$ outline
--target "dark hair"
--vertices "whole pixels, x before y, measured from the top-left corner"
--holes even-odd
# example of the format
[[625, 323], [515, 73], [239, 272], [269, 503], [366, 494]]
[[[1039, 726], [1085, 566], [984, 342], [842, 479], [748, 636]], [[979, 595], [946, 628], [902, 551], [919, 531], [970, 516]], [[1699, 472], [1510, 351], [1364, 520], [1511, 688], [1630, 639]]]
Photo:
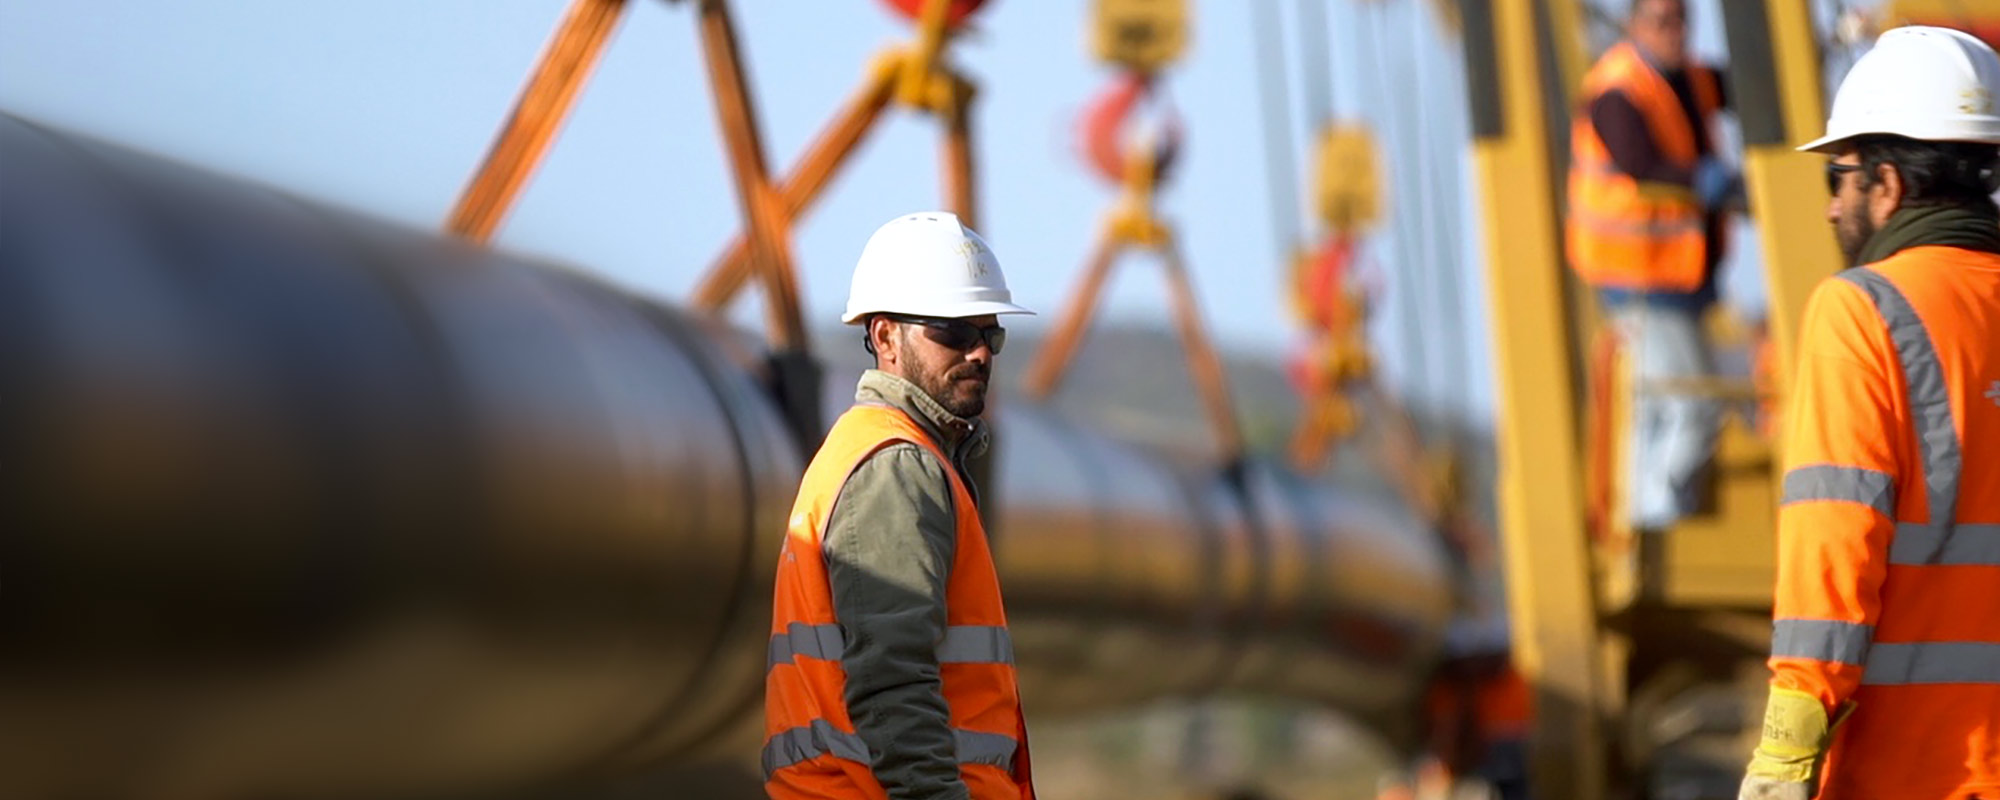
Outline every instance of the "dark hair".
[[1872, 135], [1856, 138], [1854, 145], [1862, 166], [1862, 185], [1865, 189], [1878, 183], [1878, 166], [1885, 164], [1894, 167], [1901, 177], [1904, 192], [1902, 202], [1903, 206], [1957, 205], [1973, 207], [1992, 212], [1995, 207], [1991, 196], [2000, 177], [2000, 146], [1965, 142], [1932, 142], [1891, 135]]
[[[1636, 18], [1638, 13], [1644, 5], [1654, 0], [1632, 0], [1627, 10], [1627, 16], [1628, 20]], [[1683, 19], [1691, 15], [1688, 0], [1669, 0], [1677, 5]]]

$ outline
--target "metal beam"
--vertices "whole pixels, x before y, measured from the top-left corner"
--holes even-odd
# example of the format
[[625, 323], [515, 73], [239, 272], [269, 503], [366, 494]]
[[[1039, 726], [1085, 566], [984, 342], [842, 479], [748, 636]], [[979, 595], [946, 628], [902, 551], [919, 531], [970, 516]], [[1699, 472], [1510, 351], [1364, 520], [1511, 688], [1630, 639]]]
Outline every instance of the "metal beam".
[[1598, 623], [1588, 559], [1576, 425], [1577, 399], [1571, 370], [1558, 206], [1537, 43], [1535, 0], [1469, 0], [1463, 4], [1470, 95], [1474, 100], [1473, 161], [1480, 181], [1498, 395], [1500, 494], [1503, 550], [1516, 665], [1537, 692], [1530, 767], [1539, 797], [1599, 798], [1605, 795], [1607, 756], [1597, 716], [1603, 711]]
[[[841, 110], [800, 157], [781, 189], [786, 217], [795, 224], [801, 219], [870, 131], [893, 97], [898, 59], [886, 58], [871, 65], [862, 87], [843, 105]], [[751, 277], [751, 246], [748, 237], [739, 233], [730, 243], [692, 294], [692, 306], [713, 312], [727, 305]]]
[[458, 199], [446, 225], [449, 232], [476, 242], [488, 242], [553, 140], [601, 54], [624, 8], [624, 0], [574, 0], [517, 100], [514, 109], [475, 174]]
[[761, 135], [726, 0], [703, 0], [700, 5], [700, 30], [710, 83], [749, 237], [753, 272], [762, 278], [761, 287], [765, 293], [770, 340], [776, 351], [801, 351], [808, 350], [790, 244], [789, 217], [784, 212], [784, 202], [770, 182]]
[[[1843, 267], [1817, 187], [1822, 184], [1820, 156], [1795, 152], [1792, 147], [1819, 134], [1825, 121], [1821, 61], [1808, 0], [1765, 0], [1723, 4], [1731, 54], [1737, 68], [1731, 69], [1732, 91], [1745, 134], [1744, 178], [1763, 253], [1769, 305], [1769, 329], [1776, 340], [1780, 365], [1796, 363], [1796, 335], [1806, 301], [1816, 283]], [[1791, 371], [1780, 369], [1780, 391], [1784, 390]]]

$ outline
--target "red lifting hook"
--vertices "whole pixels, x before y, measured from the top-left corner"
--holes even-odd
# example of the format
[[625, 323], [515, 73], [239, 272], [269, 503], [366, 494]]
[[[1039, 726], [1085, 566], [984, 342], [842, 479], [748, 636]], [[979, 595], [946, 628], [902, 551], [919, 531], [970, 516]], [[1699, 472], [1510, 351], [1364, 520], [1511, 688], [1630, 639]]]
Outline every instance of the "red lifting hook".
[[[979, 10], [986, 0], [951, 0], [947, 14], [947, 27], [957, 27], [968, 17]], [[885, 4], [905, 18], [914, 22], [920, 20], [925, 0], [883, 0]]]
[[1127, 157], [1124, 141], [1127, 126], [1140, 102], [1149, 97], [1156, 98], [1163, 111], [1164, 123], [1158, 136], [1152, 137], [1154, 183], [1164, 182], [1181, 146], [1184, 133], [1179, 116], [1161, 95], [1154, 93], [1150, 75], [1133, 72], [1125, 74], [1087, 107], [1083, 119], [1084, 150], [1088, 162], [1101, 175], [1115, 184], [1124, 183]]

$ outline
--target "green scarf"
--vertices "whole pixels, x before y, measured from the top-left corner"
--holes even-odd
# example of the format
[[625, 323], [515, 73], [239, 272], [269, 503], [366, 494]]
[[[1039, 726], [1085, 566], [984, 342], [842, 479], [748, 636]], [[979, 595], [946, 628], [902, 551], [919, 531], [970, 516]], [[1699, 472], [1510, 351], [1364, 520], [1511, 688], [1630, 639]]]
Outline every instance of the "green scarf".
[[1933, 245], [1955, 247], [1991, 253], [2000, 253], [2000, 217], [1991, 209], [1973, 209], [1955, 205], [1926, 205], [1899, 208], [1863, 246], [1857, 263], [1868, 264], [1880, 261], [1908, 248]]

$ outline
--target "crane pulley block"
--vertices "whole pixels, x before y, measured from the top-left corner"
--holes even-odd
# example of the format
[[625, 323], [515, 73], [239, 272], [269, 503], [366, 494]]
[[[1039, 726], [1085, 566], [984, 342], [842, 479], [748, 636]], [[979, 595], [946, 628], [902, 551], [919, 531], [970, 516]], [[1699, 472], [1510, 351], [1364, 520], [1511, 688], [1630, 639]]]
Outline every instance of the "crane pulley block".
[[1188, 33], [1187, 0], [1096, 0], [1092, 51], [1101, 59], [1140, 73], [1154, 73], [1177, 60], [1185, 51]]
[[1320, 139], [1317, 154], [1315, 207], [1323, 222], [1337, 234], [1352, 235], [1380, 220], [1382, 191], [1379, 149], [1369, 129], [1354, 124], [1340, 124], [1327, 127]]

